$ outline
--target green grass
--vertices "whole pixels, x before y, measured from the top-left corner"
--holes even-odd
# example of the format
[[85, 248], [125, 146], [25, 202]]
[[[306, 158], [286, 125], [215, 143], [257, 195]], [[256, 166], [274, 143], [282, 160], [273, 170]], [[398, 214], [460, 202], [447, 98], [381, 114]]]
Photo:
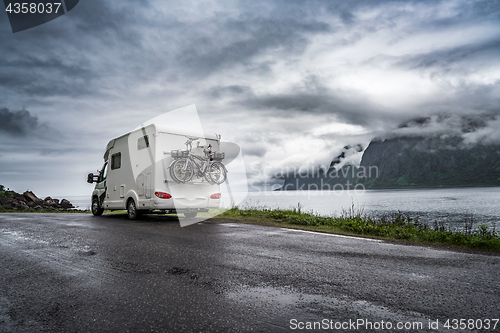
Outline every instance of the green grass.
[[300, 207], [293, 209], [273, 209], [254, 207], [242, 209], [236, 207], [226, 211], [217, 217], [241, 222], [304, 229], [325, 232], [369, 237], [408, 242], [451, 246], [472, 249], [476, 249], [500, 252], [500, 236], [498, 232], [489, 229], [484, 225], [480, 225], [474, 230], [471, 225], [473, 218], [465, 222], [463, 230], [453, 230], [436, 222], [434, 226], [430, 226], [421, 223], [417, 220], [405, 215], [398, 213], [388, 217], [376, 218], [365, 215], [362, 210], [357, 210], [353, 207], [348, 210], [343, 211], [339, 217], [327, 217], [308, 212], [302, 212]]

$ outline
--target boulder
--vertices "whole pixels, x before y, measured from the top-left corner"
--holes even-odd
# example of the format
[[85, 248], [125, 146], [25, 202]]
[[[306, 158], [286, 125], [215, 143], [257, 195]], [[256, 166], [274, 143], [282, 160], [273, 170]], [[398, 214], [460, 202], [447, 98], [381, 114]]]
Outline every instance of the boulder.
[[14, 202], [10, 205], [15, 209], [20, 210], [28, 210], [29, 208], [25, 201], [18, 200], [20, 201]]
[[33, 192], [29, 191], [27, 191], [23, 193], [24, 198], [26, 198], [28, 202], [40, 203], [44, 200], [42, 200], [36, 196]]
[[60, 203], [61, 208], [66, 209], [74, 208], [74, 206], [66, 199], [62, 199]]
[[68, 210], [75, 209], [71, 202], [66, 199], [59, 201], [59, 199], [53, 199], [49, 196], [44, 199], [38, 198], [32, 191], [27, 191], [22, 194], [20, 194], [13, 192], [5, 193], [0, 193], [0, 210], [7, 210], [12, 209], [20, 211], [45, 211]]
[[43, 200], [45, 205], [51, 206], [55, 207], [58, 206], [58, 202], [50, 197], [47, 197]]

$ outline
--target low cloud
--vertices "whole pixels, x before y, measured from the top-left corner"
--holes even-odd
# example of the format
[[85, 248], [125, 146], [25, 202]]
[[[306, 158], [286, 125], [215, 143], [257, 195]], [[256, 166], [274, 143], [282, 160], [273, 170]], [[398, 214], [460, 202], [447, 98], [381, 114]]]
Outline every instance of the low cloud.
[[244, 154], [245, 155], [249, 156], [264, 157], [268, 151], [267, 146], [263, 143], [249, 143], [251, 144], [247, 144], [243, 145], [242, 150]]
[[467, 147], [478, 144], [500, 144], [500, 117], [496, 114], [484, 113], [482, 114], [459, 115], [453, 114], [442, 114], [425, 117], [414, 118], [401, 124], [398, 128], [388, 132], [382, 139], [388, 139], [400, 137], [433, 138], [440, 138], [444, 140], [451, 138], [456, 138], [460, 139], [460, 145], [457, 147]]
[[490, 120], [486, 122], [485, 126], [481, 127], [474, 131], [466, 133], [462, 135], [465, 144], [469, 145], [473, 145], [478, 143], [487, 144], [500, 144], [500, 118], [496, 118]]

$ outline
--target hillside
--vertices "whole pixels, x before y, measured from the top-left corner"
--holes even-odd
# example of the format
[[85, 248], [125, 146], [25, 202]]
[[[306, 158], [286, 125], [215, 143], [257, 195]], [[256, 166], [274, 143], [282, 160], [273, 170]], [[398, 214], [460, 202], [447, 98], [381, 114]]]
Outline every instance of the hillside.
[[423, 187], [456, 186], [487, 186], [500, 185], [500, 146], [479, 144], [471, 147], [466, 146], [459, 137], [441, 138], [408, 137], [389, 139], [384, 141], [376, 140], [372, 141], [364, 152], [360, 167], [367, 169], [374, 166], [378, 167], [378, 175], [374, 175], [370, 178], [364, 177], [357, 180], [372, 188], [391, 187], [410, 187], [414, 186]]
[[388, 132], [385, 139], [373, 139], [364, 151], [359, 165], [351, 162], [352, 153], [361, 154], [361, 146], [346, 146], [341, 154], [333, 159], [327, 172], [313, 172], [305, 176], [291, 175], [284, 180], [283, 190], [291, 190], [340, 189], [360, 184], [369, 188], [443, 187], [464, 186], [500, 186], [500, 150], [498, 130], [499, 121], [496, 116], [486, 115], [482, 118], [450, 115], [446, 114], [413, 119], [401, 124], [393, 130]]

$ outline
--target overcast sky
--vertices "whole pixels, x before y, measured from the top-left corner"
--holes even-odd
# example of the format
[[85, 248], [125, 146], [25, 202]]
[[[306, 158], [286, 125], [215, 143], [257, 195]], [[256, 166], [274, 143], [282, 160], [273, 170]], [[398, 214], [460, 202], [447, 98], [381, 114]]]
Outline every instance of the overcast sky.
[[465, 115], [487, 119], [480, 135], [498, 138], [500, 85], [500, 1], [296, 1], [292, 0], [272, 1], [165, 1], [112, 1], [82, 0], [70, 13], [45, 24], [13, 35], [6, 13], [0, 15], [0, 184], [20, 192], [30, 189], [40, 196], [90, 195], [93, 186], [85, 183], [86, 174], [101, 168], [104, 149], [109, 140], [133, 129], [146, 120], [183, 106], [196, 103], [205, 131], [221, 133], [223, 140], [235, 142], [241, 146], [251, 179], [261, 181], [259, 169], [308, 164], [327, 164], [348, 144], [368, 144], [372, 138], [383, 136], [411, 118], [445, 113], [453, 119]]

